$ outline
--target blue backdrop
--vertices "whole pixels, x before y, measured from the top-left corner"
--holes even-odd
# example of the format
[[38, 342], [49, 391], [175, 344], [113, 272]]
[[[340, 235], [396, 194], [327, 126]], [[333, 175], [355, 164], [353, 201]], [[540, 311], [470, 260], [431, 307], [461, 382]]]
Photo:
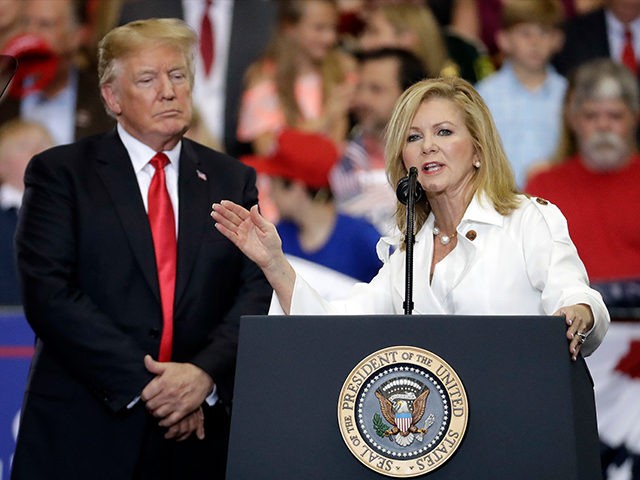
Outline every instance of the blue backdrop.
[[10, 464], [14, 450], [20, 409], [30, 361], [33, 353], [34, 335], [20, 309], [1, 309], [0, 314], [0, 480], [8, 480]]

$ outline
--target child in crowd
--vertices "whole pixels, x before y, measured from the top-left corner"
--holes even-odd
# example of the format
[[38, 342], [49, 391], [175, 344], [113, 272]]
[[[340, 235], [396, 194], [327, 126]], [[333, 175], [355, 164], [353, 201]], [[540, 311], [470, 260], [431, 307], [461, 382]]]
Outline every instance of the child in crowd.
[[337, 30], [338, 12], [335, 0], [289, 0], [279, 2], [276, 29], [264, 56], [251, 65], [246, 74], [245, 89], [242, 97], [237, 134], [239, 141], [251, 144], [254, 154], [265, 155], [275, 151], [277, 135], [285, 127], [321, 133], [332, 139], [337, 145], [341, 145], [348, 133], [348, 107], [355, 81], [354, 71], [356, 66], [355, 60], [339, 49]]
[[528, 169], [533, 163], [547, 159], [551, 156], [558, 141], [562, 118], [562, 105], [567, 86], [567, 80], [556, 72], [550, 64], [551, 57], [561, 48], [563, 39], [561, 24], [563, 17], [562, 4], [557, 0], [519, 0], [506, 3], [503, 8], [501, 29], [496, 33], [496, 41], [504, 57], [504, 62], [500, 70], [479, 82], [476, 86], [491, 112], [502, 139], [505, 150], [515, 174], [517, 184], [521, 188], [525, 185]]

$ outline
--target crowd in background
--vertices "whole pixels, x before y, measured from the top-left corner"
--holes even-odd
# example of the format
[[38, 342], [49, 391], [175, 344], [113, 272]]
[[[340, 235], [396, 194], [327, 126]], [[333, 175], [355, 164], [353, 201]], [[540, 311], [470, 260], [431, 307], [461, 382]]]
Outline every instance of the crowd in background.
[[[385, 171], [384, 135], [395, 101], [408, 86], [425, 77], [460, 76], [475, 85], [490, 109], [520, 189], [558, 205], [567, 218], [569, 230], [595, 288], [602, 293], [615, 321], [625, 324], [614, 349], [607, 349], [609, 368], [637, 382], [640, 369], [640, 249], [640, 228], [633, 212], [640, 204], [640, 158], [637, 153], [639, 98], [619, 95], [624, 103], [599, 108], [590, 97], [578, 102], [574, 74], [579, 67], [608, 58], [612, 62], [596, 64], [595, 72], [611, 71], [612, 79], [625, 77], [610, 64], [620, 65], [638, 81], [640, 50], [640, 0], [4, 0], [0, 0], [0, 52], [17, 56], [21, 69], [0, 102], [0, 305], [20, 305], [12, 246], [22, 192], [21, 178], [30, 157], [47, 148], [112, 128], [114, 124], [100, 101], [95, 60], [97, 43], [110, 28], [139, 18], [180, 17], [204, 40], [196, 53], [194, 96], [196, 117], [187, 137], [251, 163], [259, 174], [260, 208], [286, 239], [285, 252], [300, 260], [300, 269], [316, 263], [319, 284], [326, 284], [325, 267], [338, 273], [341, 282], [369, 281], [381, 266], [374, 247], [379, 237], [393, 233], [396, 198]], [[603, 433], [603, 469], [611, 479], [640, 478], [640, 439]], [[587, 161], [598, 147], [616, 149], [622, 161], [596, 165]], [[598, 416], [606, 416], [604, 400], [600, 400]], [[620, 361], [632, 367], [620, 370]]]

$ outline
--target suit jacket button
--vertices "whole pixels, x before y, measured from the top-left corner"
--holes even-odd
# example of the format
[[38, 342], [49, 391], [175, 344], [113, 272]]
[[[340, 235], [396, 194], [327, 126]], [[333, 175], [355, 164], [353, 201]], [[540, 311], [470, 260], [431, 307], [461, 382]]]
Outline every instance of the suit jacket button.
[[474, 230], [470, 230], [465, 234], [466, 238], [472, 241], [476, 239], [477, 235], [477, 232]]
[[161, 332], [159, 329], [155, 328], [151, 328], [148, 333], [151, 338], [159, 338], [161, 334]]

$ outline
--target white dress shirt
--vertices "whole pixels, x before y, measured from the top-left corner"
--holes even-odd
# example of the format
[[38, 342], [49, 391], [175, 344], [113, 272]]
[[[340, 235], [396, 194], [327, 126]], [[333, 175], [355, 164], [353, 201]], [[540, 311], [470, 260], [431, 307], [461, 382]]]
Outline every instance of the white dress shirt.
[[[145, 209], [148, 213], [148, 191], [155, 169], [149, 162], [157, 152], [131, 135], [118, 123], [117, 128], [118, 133], [128, 153], [135, 172], [137, 181], [139, 186]], [[166, 185], [171, 201], [173, 208], [177, 235], [179, 222], [178, 207], [179, 203], [178, 190], [178, 181], [179, 161], [182, 143], [183, 142], [179, 142], [172, 150], [163, 151], [171, 161], [165, 167], [165, 173]], [[205, 400], [208, 405], [212, 406], [217, 402], [218, 398], [216, 385], [214, 384], [212, 392]], [[131, 408], [140, 400], [137, 396], [126, 408]]]
[[11, 185], [7, 184], [2, 184], [0, 187], [0, 209], [5, 210], [12, 208], [20, 209], [23, 195], [23, 191], [16, 188]]
[[[149, 162], [157, 152], [131, 135], [118, 123], [117, 128], [118, 133], [130, 157], [137, 179], [145, 209], [148, 213], [148, 193], [152, 177], [155, 173], [155, 169]], [[178, 142], [174, 149], [164, 152], [171, 162], [165, 167], [165, 173], [166, 185], [173, 208], [177, 235], [179, 222], [179, 213], [178, 180], [179, 160], [182, 142]]]

